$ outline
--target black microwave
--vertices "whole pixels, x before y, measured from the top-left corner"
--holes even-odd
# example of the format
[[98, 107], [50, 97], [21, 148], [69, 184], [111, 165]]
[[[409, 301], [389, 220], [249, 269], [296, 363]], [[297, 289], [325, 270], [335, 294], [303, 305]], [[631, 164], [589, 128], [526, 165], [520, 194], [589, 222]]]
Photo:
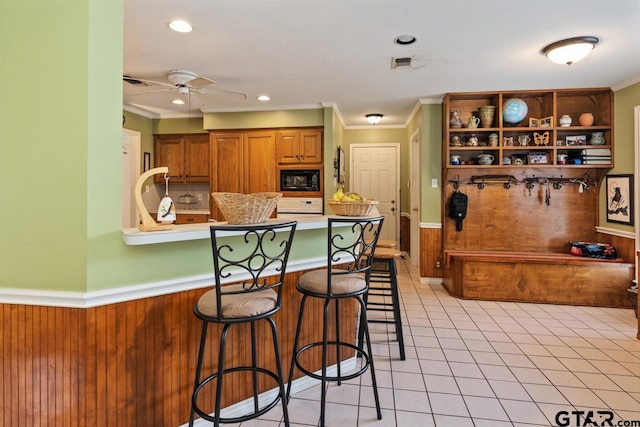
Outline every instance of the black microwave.
[[282, 169], [280, 172], [280, 191], [284, 192], [291, 191], [313, 191], [315, 192], [320, 191], [320, 169]]

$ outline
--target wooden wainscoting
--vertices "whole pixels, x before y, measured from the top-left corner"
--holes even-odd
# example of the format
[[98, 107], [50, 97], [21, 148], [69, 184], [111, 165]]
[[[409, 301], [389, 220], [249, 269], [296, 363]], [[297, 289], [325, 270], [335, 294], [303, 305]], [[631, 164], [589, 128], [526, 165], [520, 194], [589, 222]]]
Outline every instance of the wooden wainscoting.
[[420, 277], [443, 277], [442, 239], [442, 230], [439, 228], [420, 228]]
[[[81, 309], [0, 304], [0, 359], [2, 363], [3, 386], [0, 390], [0, 423], [5, 426], [132, 426], [177, 426], [188, 422], [201, 324], [192, 311], [194, 304], [207, 288], [87, 309]], [[283, 308], [275, 317], [281, 344], [283, 367], [286, 375], [291, 357], [295, 327], [301, 298], [295, 287], [299, 272], [287, 275], [283, 298]], [[228, 363], [236, 364], [248, 359], [247, 327], [233, 326], [228, 339]], [[322, 339], [320, 328], [314, 327], [321, 321], [322, 307], [319, 301], [310, 301], [305, 316], [312, 319], [302, 333], [303, 342]], [[234, 383], [225, 384], [224, 406], [243, 400], [249, 393], [245, 386], [246, 380], [233, 378]], [[341, 304], [342, 319], [354, 319], [342, 322], [342, 336], [355, 338], [357, 312], [355, 304]], [[259, 350], [260, 363], [275, 370], [269, 329], [260, 324], [260, 339], [268, 343]], [[218, 328], [212, 327], [209, 333], [208, 360], [205, 364], [205, 372], [216, 368]], [[212, 403], [214, 393], [204, 393], [203, 399]], [[313, 355], [312, 366], [319, 367], [319, 358]], [[268, 383], [265, 389], [274, 387]]]

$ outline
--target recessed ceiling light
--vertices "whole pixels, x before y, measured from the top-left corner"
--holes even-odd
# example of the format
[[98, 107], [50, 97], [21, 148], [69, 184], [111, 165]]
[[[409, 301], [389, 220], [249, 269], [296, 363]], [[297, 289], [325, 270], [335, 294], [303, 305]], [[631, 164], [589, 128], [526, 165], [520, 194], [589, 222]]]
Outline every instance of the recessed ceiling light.
[[184, 105], [185, 103], [182, 99], [176, 98], [177, 99], [173, 99], [171, 102], [176, 105]]
[[416, 37], [415, 37], [411, 35], [402, 35], [400, 36], [399, 36], [394, 39], [394, 43], [400, 45], [409, 45], [414, 43], [417, 41]]
[[270, 99], [270, 97], [266, 95], [261, 95], [256, 98], [260, 101], [269, 101]]
[[188, 22], [181, 20], [174, 20], [169, 23], [169, 27], [173, 30], [177, 32], [186, 33], [192, 32], [193, 31], [193, 27]]

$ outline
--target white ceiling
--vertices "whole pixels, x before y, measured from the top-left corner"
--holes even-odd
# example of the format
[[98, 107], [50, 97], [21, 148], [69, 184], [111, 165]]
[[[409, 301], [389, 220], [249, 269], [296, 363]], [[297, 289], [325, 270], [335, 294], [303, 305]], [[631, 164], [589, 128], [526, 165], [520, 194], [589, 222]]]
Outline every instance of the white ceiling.
[[[129, 96], [156, 89], [123, 83], [125, 109], [155, 118], [187, 117], [209, 112], [312, 108], [330, 105], [336, 107], [346, 127], [369, 126], [363, 115], [375, 112], [385, 114], [379, 126], [405, 125], [416, 105], [422, 100], [438, 102], [446, 92], [591, 87], [621, 87], [640, 80], [640, 0], [482, 0], [181, 0], [124, 0], [124, 73], [140, 78], [166, 82], [169, 69], [185, 69], [216, 81], [215, 88], [246, 93], [249, 99], [221, 95], [191, 95], [191, 110], [171, 104], [174, 92]], [[557, 40], [584, 35], [597, 36], [601, 41], [587, 58], [570, 66], [554, 64], [540, 52], [544, 46]], [[195, 29], [189, 34], [176, 33], [167, 28], [168, 21], [179, 18], [190, 21]], [[414, 67], [391, 69], [392, 57], [414, 57]], [[394, 37], [411, 33], [418, 41], [409, 47], [393, 44]], [[256, 100], [259, 94], [268, 94], [272, 100], [267, 103]]]

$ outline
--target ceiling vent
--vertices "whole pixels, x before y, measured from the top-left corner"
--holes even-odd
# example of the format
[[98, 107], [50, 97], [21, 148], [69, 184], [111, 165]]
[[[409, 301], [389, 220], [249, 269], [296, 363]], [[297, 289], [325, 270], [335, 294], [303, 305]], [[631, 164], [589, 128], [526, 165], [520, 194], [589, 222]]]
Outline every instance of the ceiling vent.
[[392, 57], [391, 66], [392, 69], [399, 68], [411, 68], [413, 64], [413, 57]]

